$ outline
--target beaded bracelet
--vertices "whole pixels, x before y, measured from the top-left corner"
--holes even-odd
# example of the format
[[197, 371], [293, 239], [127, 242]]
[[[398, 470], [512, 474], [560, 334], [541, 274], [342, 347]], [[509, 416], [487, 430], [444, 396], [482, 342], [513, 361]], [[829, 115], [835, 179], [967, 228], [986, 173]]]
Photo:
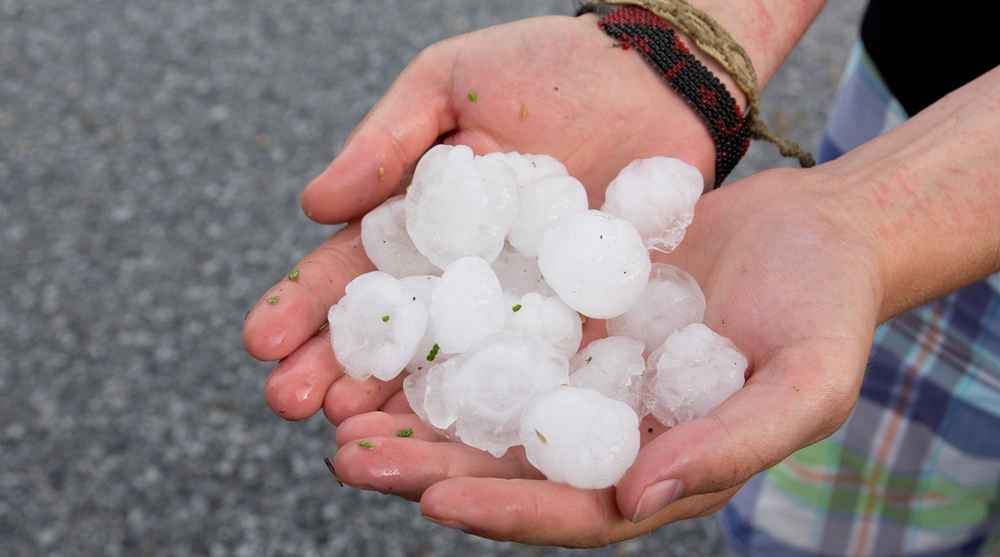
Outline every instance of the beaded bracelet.
[[695, 57], [666, 21], [645, 9], [632, 5], [614, 6], [602, 4], [585, 4], [577, 14], [594, 13], [599, 16], [598, 25], [604, 32], [616, 40], [618, 48], [636, 50], [676, 92], [701, 116], [708, 128], [716, 148], [715, 185], [720, 185], [746, 153], [750, 143], [751, 127], [749, 115], [745, 117], [737, 103], [721, 81]]

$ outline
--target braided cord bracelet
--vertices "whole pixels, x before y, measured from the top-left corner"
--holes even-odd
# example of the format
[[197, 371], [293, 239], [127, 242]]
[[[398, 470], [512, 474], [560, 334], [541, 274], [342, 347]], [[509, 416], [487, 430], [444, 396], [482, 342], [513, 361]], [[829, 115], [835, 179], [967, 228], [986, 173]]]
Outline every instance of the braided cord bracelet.
[[798, 158], [802, 166], [810, 166], [814, 164], [811, 156], [793, 143], [773, 135], [757, 116], [757, 94], [754, 86], [742, 82], [755, 79], [752, 66], [742, 50], [731, 37], [707, 16], [698, 12], [680, 0], [673, 0], [663, 4], [676, 4], [688, 11], [700, 15], [698, 33], [704, 34], [704, 21], [710, 22], [717, 42], [731, 47], [727, 58], [719, 61], [727, 68], [742, 68], [738, 73], [738, 82], [750, 100], [750, 109], [744, 117], [738, 104], [720, 80], [694, 56], [665, 18], [642, 7], [628, 4], [625, 0], [611, 3], [599, 2], [588, 3], [579, 8], [578, 15], [593, 13], [598, 16], [598, 26], [607, 34], [616, 40], [616, 46], [637, 51], [652, 67], [703, 119], [716, 146], [715, 185], [720, 185], [744, 155], [752, 138], [760, 138], [776, 144], [784, 155]]

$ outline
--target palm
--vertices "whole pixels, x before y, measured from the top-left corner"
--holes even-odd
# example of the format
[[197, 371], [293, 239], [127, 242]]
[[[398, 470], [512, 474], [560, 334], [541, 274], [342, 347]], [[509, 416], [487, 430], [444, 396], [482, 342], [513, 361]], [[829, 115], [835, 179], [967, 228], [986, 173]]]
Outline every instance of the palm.
[[[650, 71], [639, 56], [612, 47], [613, 43], [590, 20], [550, 16], [488, 29], [444, 43], [441, 57], [450, 57], [451, 73], [448, 93], [455, 112], [456, 130], [447, 140], [486, 152], [502, 150], [549, 154], [566, 163], [572, 173], [586, 183], [595, 198], [602, 197], [604, 187], [622, 167], [635, 158], [667, 152], [707, 167], [712, 158], [710, 139], [697, 116]], [[470, 91], [476, 95], [476, 103], [469, 100]]]

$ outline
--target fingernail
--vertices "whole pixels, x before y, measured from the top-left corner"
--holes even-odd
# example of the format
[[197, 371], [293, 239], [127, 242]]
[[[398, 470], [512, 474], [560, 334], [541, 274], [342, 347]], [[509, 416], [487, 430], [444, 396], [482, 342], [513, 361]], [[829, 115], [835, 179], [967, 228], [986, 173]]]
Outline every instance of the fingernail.
[[343, 482], [339, 480], [334, 466], [332, 461], [328, 458], [324, 458], [324, 462], [339, 485], [342, 487], [344, 486]]
[[631, 520], [636, 523], [644, 520], [657, 513], [679, 498], [682, 492], [682, 483], [678, 480], [671, 479], [662, 481], [647, 487], [643, 492], [641, 496], [635, 513]]
[[446, 519], [442, 519], [424, 515], [424, 518], [430, 521], [445, 527], [454, 529], [463, 530], [463, 531], [467, 529], [465, 525], [460, 522], [452, 520]]

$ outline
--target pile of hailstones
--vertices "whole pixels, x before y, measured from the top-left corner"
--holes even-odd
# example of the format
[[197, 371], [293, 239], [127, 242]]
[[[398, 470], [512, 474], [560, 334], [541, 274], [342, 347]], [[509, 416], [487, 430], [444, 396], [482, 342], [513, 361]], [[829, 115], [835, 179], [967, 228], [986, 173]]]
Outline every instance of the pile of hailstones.
[[[706, 300], [694, 277], [675, 266], [651, 263], [648, 249], [670, 252], [681, 242], [704, 186], [700, 171], [676, 159], [660, 157], [631, 162], [610, 184], [602, 210], [589, 210], [586, 190], [555, 158], [511, 153], [477, 156], [466, 146], [436, 146], [421, 158], [405, 196], [392, 197], [362, 219], [362, 243], [377, 270], [355, 278], [329, 314], [334, 354], [350, 376], [388, 381], [407, 371], [403, 390], [413, 410], [422, 420], [446, 436], [500, 457], [511, 447], [523, 444], [528, 460], [549, 479], [589, 490], [615, 485], [636, 458], [640, 445], [639, 420], [650, 412], [667, 427], [703, 416], [743, 386], [747, 360], [730, 341], [702, 324]], [[607, 320], [608, 337], [581, 347], [583, 317]]]

